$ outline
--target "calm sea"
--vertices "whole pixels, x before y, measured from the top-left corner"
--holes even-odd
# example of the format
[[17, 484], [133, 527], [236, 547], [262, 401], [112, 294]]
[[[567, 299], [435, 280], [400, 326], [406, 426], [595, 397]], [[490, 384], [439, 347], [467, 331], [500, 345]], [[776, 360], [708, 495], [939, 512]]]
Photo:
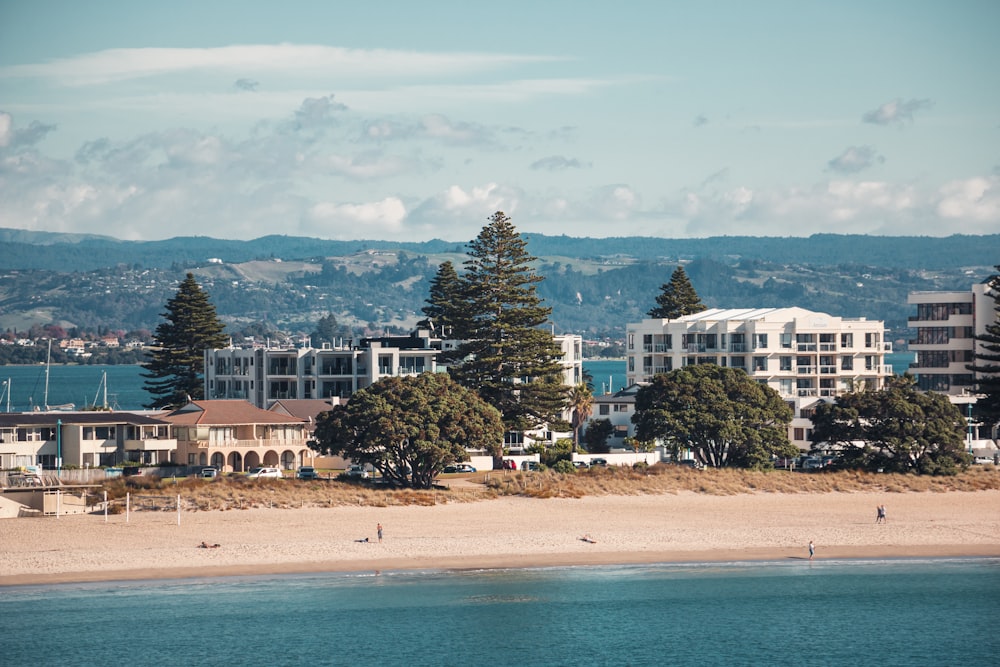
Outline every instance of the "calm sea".
[[0, 614], [4, 629], [3, 664], [79, 666], [127, 664], [172, 666], [377, 665], [536, 666], [659, 665], [877, 666], [996, 665], [1000, 649], [996, 620], [1000, 602], [1000, 559], [936, 559], [880, 561], [789, 561], [764, 563], [684, 564], [454, 572], [436, 571], [306, 575], [73, 584], [0, 588]]

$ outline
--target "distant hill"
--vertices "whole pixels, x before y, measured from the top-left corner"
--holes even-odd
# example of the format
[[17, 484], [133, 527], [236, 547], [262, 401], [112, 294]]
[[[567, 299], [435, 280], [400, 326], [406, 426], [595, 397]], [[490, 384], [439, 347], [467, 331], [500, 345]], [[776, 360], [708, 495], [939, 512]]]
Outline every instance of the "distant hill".
[[[278, 235], [243, 241], [184, 236], [161, 241], [135, 242], [91, 235], [59, 234], [0, 229], [0, 329], [19, 330], [51, 323], [93, 331], [155, 329], [164, 305], [186, 272], [194, 272], [232, 332], [248, 326], [297, 333], [310, 333], [318, 320], [329, 312], [355, 330], [404, 330], [419, 319], [428, 294], [428, 284], [442, 261], [451, 260], [461, 271], [467, 244], [434, 240], [415, 244], [379, 240], [335, 241]], [[722, 237], [702, 239], [618, 238], [602, 239], [526, 234], [529, 252], [538, 258], [539, 292], [552, 311], [554, 329], [594, 337], [622, 337], [625, 324], [642, 319], [676, 266], [682, 263], [702, 301], [711, 307], [798, 306], [835, 315], [884, 320], [897, 341], [907, 338], [907, 294], [912, 291], [965, 289], [991, 275], [1000, 258], [1000, 235], [931, 237], [889, 237], [825, 234], [806, 238]]]

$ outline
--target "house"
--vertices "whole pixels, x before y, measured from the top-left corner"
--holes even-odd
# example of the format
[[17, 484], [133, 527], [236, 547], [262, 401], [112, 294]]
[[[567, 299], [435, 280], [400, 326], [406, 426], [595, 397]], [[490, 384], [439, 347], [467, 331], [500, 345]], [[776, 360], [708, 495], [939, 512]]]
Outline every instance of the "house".
[[134, 461], [152, 465], [171, 461], [178, 442], [171, 435], [170, 423], [151, 416], [129, 412], [105, 411], [87, 411], [75, 412], [50, 411], [25, 413], [0, 413], [0, 469], [10, 469], [39, 464], [47, 469], [70, 467], [82, 468], [118, 465], [125, 461]]
[[279, 467], [286, 469], [312, 464], [313, 452], [308, 446], [307, 420], [261, 409], [244, 400], [201, 400], [191, 402], [161, 418], [171, 424], [177, 442], [175, 462], [182, 465], [199, 466], [215, 466], [219, 471], [242, 472], [257, 466]]
[[884, 356], [892, 347], [885, 339], [884, 323], [863, 318], [843, 318], [795, 307], [745, 309], [712, 309], [674, 319], [648, 319], [626, 326], [626, 372], [628, 385], [648, 383], [654, 375], [689, 365], [707, 363], [745, 370], [753, 379], [774, 389], [793, 408], [794, 416], [788, 437], [801, 449], [809, 450], [812, 425], [811, 417], [818, 401], [832, 401], [836, 396], [863, 388], [879, 390], [894, 373]]

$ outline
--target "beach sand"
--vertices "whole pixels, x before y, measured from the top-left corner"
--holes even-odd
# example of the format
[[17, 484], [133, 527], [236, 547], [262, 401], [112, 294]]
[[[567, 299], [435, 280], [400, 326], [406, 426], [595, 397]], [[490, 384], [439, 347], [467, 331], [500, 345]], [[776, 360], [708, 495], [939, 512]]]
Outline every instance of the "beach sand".
[[[816, 559], [984, 556], [1000, 557], [1000, 491], [969, 492], [848, 493], [704, 495], [691, 492], [636, 496], [595, 496], [578, 499], [505, 498], [475, 502], [420, 506], [265, 509], [183, 512], [178, 522], [177, 512], [134, 512], [129, 515], [90, 515], [0, 520], [0, 585], [314, 572], [381, 571], [404, 569], [464, 569], [642, 563], [805, 559], [810, 539], [816, 544]], [[876, 506], [887, 507], [887, 523], [875, 524]], [[377, 542], [376, 524], [384, 526], [384, 541]], [[202, 541], [219, 548], [199, 548]]]

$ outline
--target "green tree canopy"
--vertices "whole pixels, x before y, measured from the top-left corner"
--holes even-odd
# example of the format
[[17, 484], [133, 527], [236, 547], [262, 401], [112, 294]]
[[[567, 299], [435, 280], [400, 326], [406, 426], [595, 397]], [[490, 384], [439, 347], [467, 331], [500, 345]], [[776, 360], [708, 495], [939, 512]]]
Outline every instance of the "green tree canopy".
[[707, 307], [701, 301], [682, 266], [677, 266], [671, 276], [670, 282], [661, 285], [661, 292], [656, 298], [657, 306], [649, 311], [648, 315], [652, 318], [660, 318], [675, 319], [679, 317], [705, 311]]
[[839, 452], [845, 466], [873, 470], [882, 469], [891, 471], [939, 474], [953, 474], [968, 460], [962, 449], [966, 423], [959, 410], [945, 395], [933, 392], [919, 392], [912, 377], [892, 377], [883, 389], [843, 394], [837, 397], [834, 403], [820, 403], [814, 413], [812, 440], [815, 449], [830, 449]]
[[204, 350], [224, 347], [229, 342], [224, 333], [224, 325], [218, 318], [214, 307], [191, 273], [187, 273], [186, 277], [180, 284], [176, 295], [167, 302], [165, 312], [160, 315], [165, 319], [154, 332], [155, 344], [142, 376], [148, 380], [143, 386], [154, 398], [147, 408], [179, 408], [190, 400], [204, 398]]
[[503, 428], [499, 413], [473, 392], [462, 387], [442, 373], [425, 373], [415, 376], [387, 377], [355, 393], [346, 405], [340, 405], [318, 415], [313, 445], [318, 451], [344, 456], [359, 464], [370, 464], [388, 480], [418, 488], [430, 488], [436, 475], [448, 464], [468, 459], [466, 449], [485, 449], [495, 457], [502, 456]]
[[319, 348], [325, 343], [332, 346], [340, 341], [346, 342], [350, 340], [352, 336], [350, 328], [344, 325], [339, 324], [336, 318], [333, 314], [329, 313], [319, 319], [315, 329], [311, 335], [311, 343], [313, 347]]
[[580, 440], [580, 428], [586, 424], [593, 411], [594, 399], [591, 388], [587, 382], [580, 382], [571, 390], [569, 401], [569, 406], [572, 412], [573, 441], [572, 452], [576, 453]]
[[639, 389], [636, 394], [636, 410], [632, 417], [638, 441], [661, 440], [676, 452], [683, 448], [690, 448], [702, 463], [716, 467], [769, 467], [773, 456], [793, 456], [799, 451], [788, 439], [788, 426], [792, 418], [792, 411], [776, 391], [753, 380], [745, 371], [708, 364], [688, 366], [655, 376], [650, 384]]
[[[994, 301], [994, 309], [991, 322], [986, 325], [985, 332], [974, 337], [977, 342], [974, 365], [967, 367], [976, 374], [977, 393], [983, 395], [975, 402], [974, 415], [989, 429], [988, 434], [992, 438], [993, 430], [1000, 422], [1000, 274], [994, 274], [988, 281], [989, 291]], [[995, 269], [1000, 273], [1000, 264]]]
[[610, 420], [606, 418], [589, 421], [583, 437], [583, 442], [587, 452], [592, 454], [601, 453], [607, 453], [611, 450], [608, 444], [608, 440], [612, 435], [614, 428]]
[[535, 274], [529, 264], [536, 259], [528, 254], [525, 242], [503, 212], [497, 212], [490, 218], [490, 222], [469, 245], [469, 258], [464, 264], [467, 270], [461, 279], [462, 309], [467, 319], [467, 326], [462, 333], [463, 344], [459, 348], [461, 362], [451, 367], [452, 376], [462, 385], [476, 391], [485, 401], [499, 410], [506, 428], [513, 431], [525, 431], [547, 423], [555, 430], [569, 430], [561, 416], [568, 399], [568, 388], [562, 384], [561, 350], [545, 325], [551, 312], [536, 293], [536, 286], [543, 278]]

